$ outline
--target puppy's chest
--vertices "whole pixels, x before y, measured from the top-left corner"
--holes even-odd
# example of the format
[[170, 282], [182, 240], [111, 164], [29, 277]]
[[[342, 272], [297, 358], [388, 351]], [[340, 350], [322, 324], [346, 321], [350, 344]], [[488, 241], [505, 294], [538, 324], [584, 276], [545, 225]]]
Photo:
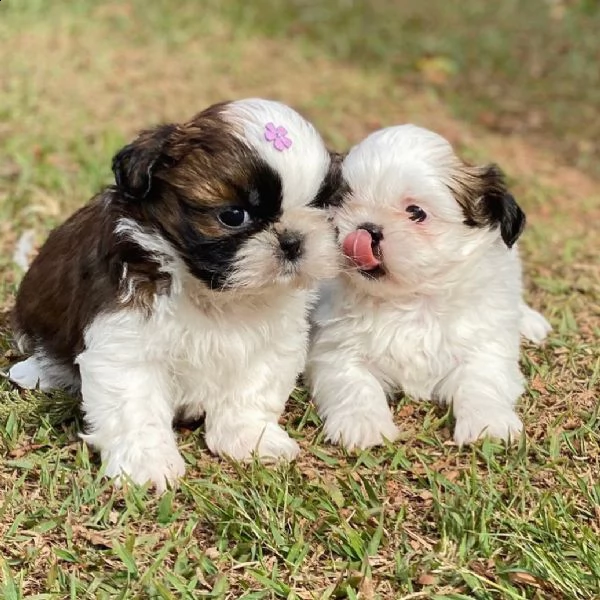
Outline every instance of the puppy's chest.
[[164, 325], [156, 324], [159, 337], [163, 338], [164, 348], [170, 360], [178, 372], [193, 371], [197, 373], [202, 372], [206, 378], [225, 377], [237, 373], [270, 349], [275, 350], [287, 341], [298, 343], [298, 338], [304, 336], [306, 327], [303, 302], [290, 302], [286, 309], [281, 306], [240, 308], [222, 311], [207, 311], [184, 299], [170, 308], [168, 317], [162, 320]]
[[417, 397], [426, 398], [430, 397], [436, 384], [461, 362], [464, 351], [458, 337], [459, 324], [451, 320], [445, 321], [426, 310], [420, 311], [390, 311], [380, 315], [376, 318], [371, 331], [366, 358], [373, 370], [392, 387], [400, 387], [407, 393]]

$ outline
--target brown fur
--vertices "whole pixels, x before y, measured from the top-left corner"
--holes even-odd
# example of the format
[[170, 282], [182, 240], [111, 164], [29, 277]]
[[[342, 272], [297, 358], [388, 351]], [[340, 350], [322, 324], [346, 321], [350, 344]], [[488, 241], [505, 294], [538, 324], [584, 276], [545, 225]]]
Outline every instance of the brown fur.
[[483, 166], [471, 166], [461, 162], [454, 171], [448, 186], [456, 200], [461, 207], [465, 216], [465, 224], [474, 227], [500, 227], [502, 237], [507, 246], [511, 247], [519, 237], [525, 225], [525, 215], [508, 191], [502, 171], [494, 164]]
[[[254, 158], [252, 152], [241, 144], [232, 131], [225, 127], [220, 116], [223, 104], [218, 104], [204, 111], [186, 123], [179, 125], [167, 125], [143, 132], [135, 141], [116, 156], [113, 165], [116, 173], [125, 170], [133, 184], [130, 188], [117, 174], [117, 183], [129, 195], [140, 200], [159, 196], [165, 200], [157, 204], [140, 204], [140, 211], [153, 211], [152, 219], [160, 221], [166, 231], [173, 235], [178, 224], [173, 221], [179, 216], [170, 209], [176, 195], [178, 202], [188, 207], [189, 211], [186, 217], [200, 233], [212, 237], [228, 237], [232, 232], [215, 219], [213, 209], [237, 203], [239, 190], [250, 188], [251, 169], [242, 169], [241, 165], [251, 165]], [[134, 149], [138, 157], [135, 161], [128, 160], [128, 153]]]
[[52, 232], [21, 283], [13, 316], [15, 330], [25, 335], [31, 346], [36, 347], [36, 340], [43, 340], [45, 351], [69, 364], [83, 349], [83, 333], [86, 325], [100, 312], [114, 310], [119, 294], [123, 264], [127, 263], [129, 276], [139, 284], [135, 302], [139, 305], [150, 305], [153, 295], [169, 287], [168, 277], [159, 271], [159, 265], [137, 246], [123, 237], [114, 235], [116, 221], [127, 213], [120, 202], [108, 202], [110, 198], [116, 199], [114, 192], [106, 191], [98, 196], [68, 219], [64, 224]]
[[[53, 358], [71, 366], [75, 357], [83, 350], [85, 328], [97, 314], [125, 306], [137, 307], [149, 312], [152, 308], [155, 296], [169, 292], [171, 283], [169, 276], [160, 270], [160, 261], [169, 257], [154, 257], [123, 235], [114, 234], [119, 219], [128, 218], [150, 233], [158, 233], [171, 244], [193, 273], [209, 287], [218, 286], [219, 278], [228, 267], [238, 245], [256, 230], [243, 233], [233, 232], [218, 221], [218, 208], [249, 203], [248, 190], [259, 190], [265, 224], [279, 214], [281, 198], [280, 179], [255, 154], [235, 137], [230, 126], [219, 117], [223, 106], [217, 104], [182, 125], [164, 125], [142, 132], [136, 140], [121, 150], [113, 160], [116, 185], [106, 189], [52, 232], [25, 276], [19, 290], [13, 317], [16, 332], [30, 351], [40, 345]], [[127, 294], [133, 286], [135, 294]]]

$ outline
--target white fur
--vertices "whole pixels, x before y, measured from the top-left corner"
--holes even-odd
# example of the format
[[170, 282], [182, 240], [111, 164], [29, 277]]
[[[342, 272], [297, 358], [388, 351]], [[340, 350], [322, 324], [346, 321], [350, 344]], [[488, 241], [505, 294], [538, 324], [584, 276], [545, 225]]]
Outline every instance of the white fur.
[[541, 344], [550, 332], [552, 328], [551, 326], [544, 316], [530, 307], [525, 302], [521, 302], [521, 315], [520, 332], [524, 337], [535, 344]]
[[[283, 206], [288, 208], [305, 206], [307, 197], [314, 197], [319, 189], [327, 172], [330, 161], [329, 154], [314, 126], [293, 109], [282, 103], [253, 98], [232, 102], [225, 107], [225, 117], [236, 127], [238, 136], [243, 142], [249, 145], [272, 167], [281, 175], [283, 183]], [[265, 141], [265, 125], [271, 122], [276, 126], [283, 126], [288, 131], [287, 136], [292, 142], [292, 147], [279, 152], [270, 142]]]
[[[350, 152], [343, 165], [343, 173], [352, 191], [345, 205], [333, 214], [341, 239], [367, 221], [383, 229], [381, 247], [387, 275], [377, 280], [365, 278], [348, 262], [346, 272], [322, 286], [309, 355], [307, 374], [316, 406], [323, 420], [326, 439], [350, 448], [365, 448], [396, 438], [399, 432], [387, 403], [388, 396], [400, 389], [417, 399], [429, 399], [452, 404], [456, 423], [454, 438], [457, 444], [471, 443], [483, 435], [512, 440], [522, 431], [522, 423], [513, 408], [524, 387], [519, 367], [519, 328], [529, 337], [542, 340], [545, 320], [522, 302], [520, 262], [516, 248], [507, 249], [496, 230], [466, 227], [461, 209], [446, 186], [458, 163], [448, 143], [436, 134], [413, 126], [387, 128], [368, 137]], [[410, 221], [405, 209], [408, 204], [416, 204], [427, 210], [428, 218], [423, 224]]]
[[23, 270], [28, 269], [30, 262], [30, 258], [34, 250], [35, 238], [35, 231], [30, 229], [23, 232], [18, 240], [13, 253], [13, 261]]
[[162, 490], [166, 480], [172, 482], [184, 473], [184, 464], [178, 453], [171, 423], [177, 413], [191, 419], [206, 414], [206, 443], [213, 453], [247, 460], [255, 451], [260, 457], [294, 459], [299, 447], [278, 425], [278, 420], [305, 360], [307, 331], [305, 311], [312, 292], [301, 290], [273, 290], [272, 294], [242, 301], [234, 292], [225, 292], [215, 305], [211, 299], [196, 299], [185, 293], [169, 298], [160, 298], [150, 319], [130, 309], [97, 317], [86, 333], [86, 349], [78, 358], [82, 381], [83, 406], [90, 433], [84, 437], [91, 444], [101, 449], [108, 476], [119, 476], [122, 470], [140, 483], [150, 479]]

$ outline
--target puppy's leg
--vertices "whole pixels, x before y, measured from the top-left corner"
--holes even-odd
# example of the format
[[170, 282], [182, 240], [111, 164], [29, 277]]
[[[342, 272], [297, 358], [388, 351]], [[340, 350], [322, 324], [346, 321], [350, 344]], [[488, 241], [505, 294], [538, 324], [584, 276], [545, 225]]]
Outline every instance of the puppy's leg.
[[520, 305], [520, 311], [521, 315], [520, 320], [520, 333], [528, 340], [538, 345], [542, 343], [552, 329], [551, 325], [547, 321], [542, 314], [528, 306], [523, 300]]
[[324, 422], [324, 431], [326, 440], [343, 445], [348, 449], [358, 448], [363, 449], [383, 444], [385, 439], [393, 441], [398, 437], [399, 431], [394, 422], [383, 387], [373, 374], [365, 366], [353, 364], [331, 354], [315, 356], [309, 361], [308, 377], [313, 398], [319, 414]]
[[82, 405], [89, 432], [81, 438], [100, 450], [107, 476], [119, 478], [125, 473], [138, 485], [151, 481], [160, 493], [165, 490], [167, 482], [173, 483], [185, 472], [185, 464], [178, 451], [172, 427], [173, 411], [170, 395], [169, 375], [164, 365], [147, 357], [139, 336], [134, 336], [134, 330], [127, 328], [128, 322], [119, 332], [108, 319], [98, 318], [86, 334], [87, 349], [77, 358], [81, 375]]
[[[246, 348], [244, 360], [225, 375], [220, 383], [218, 394], [205, 395], [202, 401], [205, 411], [205, 439], [208, 447], [215, 454], [239, 460], [248, 460], [254, 456], [266, 461], [279, 460], [292, 460], [299, 454], [299, 446], [278, 423], [290, 394], [294, 389], [298, 375], [304, 367], [306, 354], [303, 349], [307, 340], [305, 316], [305, 305], [303, 299], [295, 323], [293, 310], [283, 318], [278, 332], [253, 349]], [[203, 384], [200, 377], [198, 385]]]
[[504, 440], [515, 440], [520, 436], [523, 424], [513, 408], [523, 391], [523, 379], [516, 362], [490, 354], [483, 354], [456, 369], [436, 390], [436, 396], [452, 403], [455, 420], [454, 440], [459, 445], [472, 443], [483, 436]]
[[294, 460], [299, 452], [299, 445], [278, 425], [278, 419], [282, 411], [270, 412], [259, 405], [263, 403], [249, 400], [239, 402], [239, 409], [230, 406], [206, 412], [205, 427], [206, 431], [205, 438], [208, 448], [216, 455], [229, 457], [238, 460], [249, 460], [254, 455], [264, 461], [279, 460]]
[[221, 397], [205, 400], [205, 438], [208, 448], [216, 455], [227, 456], [236, 460], [247, 460], [255, 456], [266, 461], [281, 459], [286, 460], [293, 460], [299, 452], [299, 445], [277, 424], [295, 383], [299, 367], [296, 356], [287, 361], [282, 357], [264, 355], [246, 371], [240, 371], [234, 388], [229, 387], [227, 394]]

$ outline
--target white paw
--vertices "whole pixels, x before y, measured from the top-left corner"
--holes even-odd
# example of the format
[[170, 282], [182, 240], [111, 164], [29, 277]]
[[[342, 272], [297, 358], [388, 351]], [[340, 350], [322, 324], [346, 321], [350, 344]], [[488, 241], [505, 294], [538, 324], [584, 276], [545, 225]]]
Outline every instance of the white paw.
[[548, 321], [544, 317], [542, 314], [525, 305], [522, 307], [521, 314], [520, 331], [521, 335], [535, 344], [541, 344], [546, 338], [552, 328]]
[[38, 361], [34, 355], [25, 360], [15, 364], [8, 372], [8, 376], [11, 381], [20, 387], [26, 389], [34, 389], [40, 386], [40, 389], [44, 390], [42, 383], [43, 374], [40, 368]]
[[454, 433], [454, 441], [460, 446], [472, 443], [481, 438], [486, 437], [508, 441], [514, 441], [518, 439], [522, 431], [523, 425], [519, 417], [512, 409], [508, 408], [497, 409], [492, 408], [476, 409], [470, 413], [456, 417], [456, 423]]
[[[185, 463], [176, 446], [170, 439], [151, 446], [130, 441], [102, 450], [102, 459], [106, 466], [105, 471], [106, 477], [115, 478], [115, 485], [121, 486], [121, 477], [125, 474], [135, 483], [141, 485], [151, 482], [159, 493], [165, 492], [167, 485], [174, 486], [179, 478], [185, 474]], [[93, 436], [81, 435], [83, 439], [93, 444]]]
[[384, 444], [384, 440], [395, 441], [400, 432], [394, 422], [390, 411], [382, 412], [377, 412], [362, 410], [357, 410], [337, 415], [335, 414], [329, 416], [324, 422], [324, 431], [326, 440], [336, 444], [342, 444], [348, 451], [356, 448], [363, 449]]
[[42, 391], [49, 391], [57, 389], [68, 389], [72, 391], [78, 390], [79, 386], [79, 382], [75, 380], [73, 371], [66, 365], [58, 363], [51, 359], [40, 353], [36, 353], [25, 360], [15, 364], [8, 372], [8, 378], [14, 383], [20, 387], [26, 389], [38, 389]]
[[290, 461], [296, 458], [300, 450], [298, 445], [277, 423], [262, 421], [257, 421], [223, 427], [213, 427], [207, 431], [205, 438], [208, 447], [215, 454], [229, 457], [235, 460], [250, 460], [254, 455], [265, 461], [280, 460]]

